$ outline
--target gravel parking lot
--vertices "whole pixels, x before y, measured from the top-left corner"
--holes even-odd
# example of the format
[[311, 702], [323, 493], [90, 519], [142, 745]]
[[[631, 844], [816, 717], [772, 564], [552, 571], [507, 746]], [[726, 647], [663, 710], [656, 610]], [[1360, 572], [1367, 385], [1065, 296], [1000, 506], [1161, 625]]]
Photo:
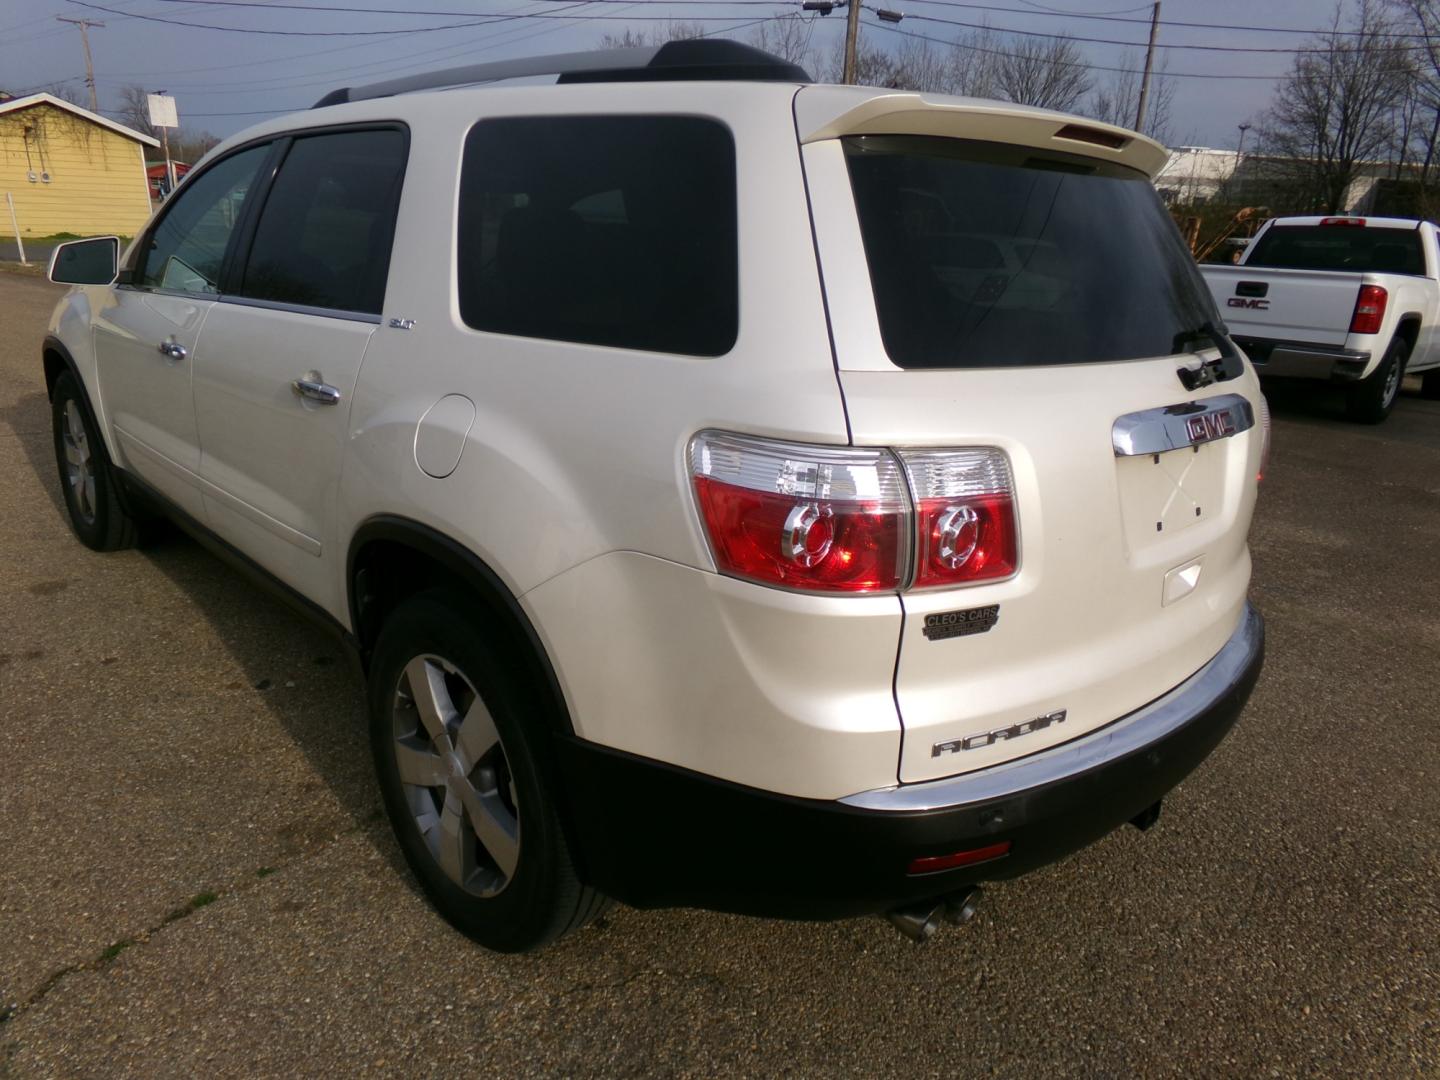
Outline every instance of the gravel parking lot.
[[1059, 866], [989, 889], [977, 920], [917, 948], [878, 919], [797, 925], [701, 913], [615, 910], [599, 924], [534, 957], [504, 958], [478, 951], [432, 913], [411, 882], [383, 820], [365, 745], [361, 686], [335, 643], [260, 594], [186, 539], [103, 557], [74, 542], [61, 515], [38, 347], [59, 289], [33, 277], [0, 270], [0, 1075], [24, 1076], [545, 1073], [981, 1075], [1440, 1075], [1440, 405], [1407, 392], [1387, 425], [1364, 429], [1343, 422], [1338, 402], [1320, 392], [1275, 392], [1275, 450], [1253, 534], [1256, 602], [1269, 621], [1268, 667], [1240, 727], [1168, 801], [1159, 826], [1144, 836], [1127, 828]]

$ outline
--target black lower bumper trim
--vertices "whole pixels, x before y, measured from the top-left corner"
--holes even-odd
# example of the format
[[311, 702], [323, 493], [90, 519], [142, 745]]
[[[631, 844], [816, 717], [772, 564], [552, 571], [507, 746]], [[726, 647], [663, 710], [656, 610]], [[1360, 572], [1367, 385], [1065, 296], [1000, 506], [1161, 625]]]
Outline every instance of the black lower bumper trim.
[[[1198, 765], [1231, 729], [1249, 696], [1263, 664], [1263, 632], [1257, 628], [1253, 650], [1234, 678], [1186, 723], [1122, 756], [1045, 785], [978, 802], [913, 811], [879, 811], [830, 801], [795, 798], [745, 787], [570, 737], [559, 739], [558, 758], [582, 874], [591, 884], [635, 907], [687, 906], [772, 917], [835, 918], [886, 911], [906, 903], [942, 895], [980, 881], [1013, 877], [1060, 859], [1146, 812]], [[906, 873], [913, 859], [992, 845], [1009, 840], [1009, 854], [983, 864], [919, 876]]]

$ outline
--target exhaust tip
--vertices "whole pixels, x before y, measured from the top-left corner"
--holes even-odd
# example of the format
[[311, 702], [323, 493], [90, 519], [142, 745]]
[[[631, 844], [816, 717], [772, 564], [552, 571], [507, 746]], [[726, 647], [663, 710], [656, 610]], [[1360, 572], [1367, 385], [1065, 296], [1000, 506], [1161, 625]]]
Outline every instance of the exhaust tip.
[[940, 898], [893, 910], [887, 913], [886, 918], [902, 935], [917, 943], [923, 943], [932, 938], [942, 924], [961, 926], [973, 920], [984, 890], [978, 885], [972, 885]]

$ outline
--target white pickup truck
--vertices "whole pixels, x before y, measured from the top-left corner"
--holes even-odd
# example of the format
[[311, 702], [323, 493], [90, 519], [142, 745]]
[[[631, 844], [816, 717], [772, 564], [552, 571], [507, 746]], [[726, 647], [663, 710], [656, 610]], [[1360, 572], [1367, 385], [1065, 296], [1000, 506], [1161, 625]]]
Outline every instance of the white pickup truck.
[[1205, 265], [1200, 268], [1235, 342], [1248, 354], [1259, 375], [1326, 380], [1347, 385], [1347, 413], [1361, 423], [1380, 423], [1392, 410], [1404, 374], [1425, 372], [1422, 385], [1426, 398], [1440, 398], [1440, 340], [1435, 331], [1440, 312], [1440, 247], [1435, 224], [1408, 219], [1348, 216], [1274, 218], [1264, 223], [1237, 266]]

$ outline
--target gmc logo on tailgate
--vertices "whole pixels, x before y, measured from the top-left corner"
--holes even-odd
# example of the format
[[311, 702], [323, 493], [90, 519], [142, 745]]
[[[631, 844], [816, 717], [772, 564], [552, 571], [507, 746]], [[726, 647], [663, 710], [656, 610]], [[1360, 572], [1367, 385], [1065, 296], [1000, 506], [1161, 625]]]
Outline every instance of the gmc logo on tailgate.
[[1224, 438], [1235, 433], [1235, 421], [1229, 412], [1216, 412], [1190, 416], [1185, 421], [1187, 434], [1192, 444], [1197, 444]]
[[1265, 299], [1248, 298], [1238, 297], [1232, 297], [1227, 299], [1227, 305], [1233, 308], [1237, 308], [1261, 310], [1268, 310], [1270, 305], [1270, 301]]

